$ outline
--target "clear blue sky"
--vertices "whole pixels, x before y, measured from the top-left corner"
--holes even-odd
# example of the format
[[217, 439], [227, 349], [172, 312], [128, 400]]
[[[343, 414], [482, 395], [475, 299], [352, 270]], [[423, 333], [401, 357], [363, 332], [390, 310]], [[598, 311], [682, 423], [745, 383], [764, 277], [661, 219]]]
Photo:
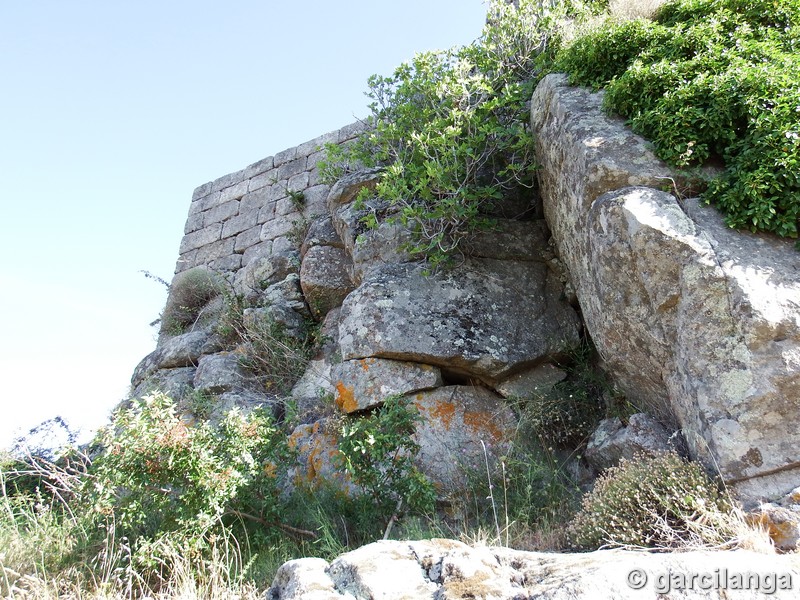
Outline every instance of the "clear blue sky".
[[487, 6], [479, 0], [280, 2], [248, 0], [0, 0], [0, 202], [0, 314], [4, 320], [0, 335], [0, 446], [6, 445], [17, 427], [25, 430], [47, 418], [60, 414], [76, 427], [96, 427], [106, 419], [110, 408], [126, 395], [129, 378], [137, 362], [155, 347], [154, 330], [147, 324], [157, 318], [167, 295], [164, 288], [138, 272], [143, 269], [170, 280], [192, 191], [198, 185], [366, 116], [366, 78], [373, 73], [387, 74], [416, 52], [468, 43], [479, 35]]

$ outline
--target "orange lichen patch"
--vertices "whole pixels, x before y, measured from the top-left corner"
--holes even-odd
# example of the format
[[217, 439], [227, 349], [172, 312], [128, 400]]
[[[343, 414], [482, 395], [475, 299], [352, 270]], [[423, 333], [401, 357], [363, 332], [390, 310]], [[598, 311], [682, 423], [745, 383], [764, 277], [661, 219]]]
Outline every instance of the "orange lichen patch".
[[353, 388], [348, 387], [341, 381], [336, 383], [337, 396], [336, 394], [335, 402], [340, 411], [346, 413], [350, 413], [358, 409], [358, 405], [355, 399]]
[[449, 430], [456, 411], [456, 407], [455, 403], [447, 401], [438, 401], [426, 412], [434, 419], [442, 424], [444, 428]]
[[374, 364], [375, 360], [374, 358], [369, 358], [365, 359], [361, 359], [360, 361], [362, 368], [364, 372], [368, 372], [369, 370], [369, 366], [373, 364]]
[[486, 411], [466, 411], [463, 418], [465, 425], [471, 429], [475, 435], [479, 435], [483, 433], [488, 433], [492, 442], [496, 442], [505, 441], [507, 437], [504, 430], [495, 421], [492, 414]]
[[270, 461], [265, 463], [263, 467], [263, 472], [266, 477], [273, 479], [277, 477], [277, 465], [273, 462]]

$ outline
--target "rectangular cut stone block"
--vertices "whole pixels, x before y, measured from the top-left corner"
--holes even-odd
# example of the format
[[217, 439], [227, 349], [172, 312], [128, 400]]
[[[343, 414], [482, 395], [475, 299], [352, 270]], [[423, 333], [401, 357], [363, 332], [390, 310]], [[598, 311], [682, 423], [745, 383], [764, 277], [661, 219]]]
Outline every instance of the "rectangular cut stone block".
[[338, 132], [330, 132], [302, 144], [297, 147], [297, 152], [298, 156], [307, 156], [319, 151], [326, 143], [336, 143], [338, 139]]
[[330, 187], [326, 185], [317, 185], [306, 188], [304, 192], [305, 202], [307, 208], [312, 209], [310, 214], [320, 214], [327, 212], [326, 207], [326, 202]]
[[250, 192], [271, 186], [277, 181], [277, 169], [274, 168], [256, 176], [249, 180], [248, 189]]
[[309, 174], [307, 172], [303, 172], [291, 177], [287, 184], [287, 190], [292, 192], [301, 191], [308, 187], [309, 178]]
[[225, 272], [237, 271], [241, 266], [241, 262], [242, 256], [238, 254], [234, 254], [232, 255], [226, 256], [215, 259], [210, 262], [209, 265], [214, 271]]
[[293, 176], [302, 173], [306, 170], [306, 157], [300, 157], [284, 164], [279, 167], [278, 166], [277, 175], [278, 180], [287, 180]]
[[242, 267], [246, 266], [251, 261], [255, 258], [269, 256], [272, 251], [273, 243], [270, 239], [269, 241], [264, 241], [249, 247], [242, 255]]
[[248, 166], [244, 170], [244, 179], [249, 180], [258, 175], [268, 171], [273, 168], [273, 157], [269, 156]]
[[270, 221], [275, 218], [276, 201], [271, 201], [259, 210], [257, 222], [260, 224], [263, 224]]
[[244, 213], [254, 211], [258, 212], [268, 201], [268, 188], [263, 188], [250, 192], [241, 199], [240, 204], [240, 213]]
[[250, 212], [232, 217], [223, 224], [222, 238], [230, 237], [246, 230], [247, 229], [256, 225], [258, 215], [258, 211], [250, 211]]
[[250, 247], [259, 243], [260, 241], [261, 225], [257, 225], [247, 230], [242, 232], [236, 236], [234, 248], [234, 252], [238, 253], [242, 253]]
[[195, 257], [196, 264], [208, 264], [213, 260], [231, 255], [233, 254], [235, 240], [232, 238], [227, 238], [229, 239], [220, 240], [208, 245], [199, 248]]
[[245, 170], [240, 170], [226, 175], [225, 175], [217, 179], [212, 182], [212, 191], [220, 191], [225, 188], [233, 186], [245, 180]]
[[211, 193], [212, 191], [213, 182], [209, 182], [197, 187], [194, 191], [192, 197], [192, 201], [195, 201]]
[[295, 213], [278, 219], [274, 219], [265, 223], [262, 227], [261, 236], [262, 241], [272, 240], [278, 237], [289, 234], [295, 227], [298, 222], [302, 221], [302, 215]]
[[220, 239], [222, 227], [222, 223], [217, 223], [186, 235], [183, 238], [180, 247], [179, 254], [183, 254], [191, 250], [197, 249], [201, 247], [212, 243]]
[[274, 166], [278, 167], [283, 164], [295, 159], [297, 156], [297, 148], [293, 147], [282, 151], [274, 155], [273, 162]]
[[218, 205], [222, 202], [221, 199], [221, 195], [219, 191], [215, 191], [210, 194], [202, 199], [198, 201], [199, 205], [199, 210], [204, 211], [208, 210]]
[[275, 218], [279, 219], [283, 218], [287, 215], [300, 212], [300, 209], [296, 203], [297, 202], [288, 196], [277, 201], [275, 209]]
[[202, 228], [204, 223], [204, 217], [202, 213], [196, 213], [194, 214], [190, 214], [185, 224], [184, 233], [185, 234], [191, 233], [198, 230]]
[[234, 185], [223, 189], [219, 192], [221, 193], [220, 203], [227, 202], [227, 201], [239, 199], [245, 195], [248, 191], [249, 181], [242, 181]]
[[193, 250], [188, 252], [181, 254], [176, 262], [175, 274], [176, 274], [189, 269], [196, 265], [195, 258], [198, 250]]
[[357, 121], [338, 130], [337, 143], [342, 143], [353, 139], [359, 136], [361, 133], [369, 128], [369, 124], [364, 121]]
[[209, 210], [202, 213], [204, 219], [203, 224], [205, 228], [212, 224], [222, 222], [239, 213], [239, 200], [234, 200], [217, 206]]

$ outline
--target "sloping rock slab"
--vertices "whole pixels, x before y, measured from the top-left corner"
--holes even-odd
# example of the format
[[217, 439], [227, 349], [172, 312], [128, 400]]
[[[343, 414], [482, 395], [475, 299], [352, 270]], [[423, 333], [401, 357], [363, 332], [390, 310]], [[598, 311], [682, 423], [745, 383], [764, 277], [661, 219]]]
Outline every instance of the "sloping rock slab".
[[518, 551], [493, 547], [471, 547], [453, 540], [434, 539], [419, 541], [379, 541], [342, 555], [329, 564], [314, 557], [288, 562], [280, 568], [266, 596], [269, 600], [332, 599], [421, 599], [452, 600], [465, 598], [562, 600], [608, 598], [619, 600], [639, 600], [643, 598], [747, 600], [766, 597], [784, 599], [795, 598], [800, 580], [800, 559], [795, 555], [776, 556], [745, 551], [727, 552], [695, 551], [680, 553], [651, 553], [610, 550], [581, 554], [556, 554]]
[[364, 281], [343, 303], [340, 330], [340, 345], [344, 360], [376, 357], [430, 364], [455, 369], [488, 381], [500, 379], [506, 374], [536, 363], [578, 342], [578, 318], [574, 311], [562, 298], [560, 282], [550, 275], [544, 263], [470, 259], [459, 266], [445, 272], [427, 276], [424, 265], [416, 263], [387, 265]]
[[532, 98], [531, 115], [545, 213], [562, 260], [570, 273], [588, 331], [620, 388], [633, 400], [661, 416], [674, 418], [686, 437], [691, 453], [719, 471], [747, 503], [760, 497], [777, 498], [797, 486], [800, 477], [800, 404], [800, 261], [791, 241], [727, 230], [715, 210], [688, 199], [681, 204], [673, 196], [651, 188], [662, 187], [671, 173], [650, 152], [644, 140], [627, 130], [621, 120], [605, 116], [600, 109], [602, 95], [567, 86], [564, 77], [550, 75], [541, 82]]

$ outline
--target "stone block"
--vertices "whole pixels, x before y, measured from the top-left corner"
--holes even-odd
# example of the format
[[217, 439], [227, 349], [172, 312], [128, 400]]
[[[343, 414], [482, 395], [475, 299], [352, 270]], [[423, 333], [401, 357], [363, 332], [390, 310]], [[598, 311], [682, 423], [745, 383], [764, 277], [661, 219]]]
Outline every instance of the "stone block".
[[185, 224], [184, 230], [184, 234], [188, 234], [199, 230], [203, 228], [204, 224], [204, 217], [202, 213], [198, 213], [192, 214], [190, 213]]
[[295, 212], [294, 214], [290, 214], [280, 219], [275, 219], [268, 221], [262, 226], [261, 237], [262, 241], [272, 240], [278, 237], [290, 234], [303, 220], [302, 216]]
[[309, 180], [309, 176], [307, 172], [303, 172], [293, 176], [288, 180], [287, 187], [287, 191], [292, 192], [296, 192], [301, 191], [307, 188]]
[[352, 267], [352, 263], [349, 256], [344, 249], [327, 246], [313, 246], [305, 253], [300, 272], [303, 292], [314, 317], [319, 320], [323, 317], [332, 309], [341, 305], [345, 297], [352, 291], [354, 287], [349, 274]]
[[257, 220], [257, 224], [264, 224], [275, 219], [276, 203], [274, 200], [271, 200], [261, 208], [258, 213]]
[[244, 213], [252, 211], [258, 212], [262, 207], [268, 203], [268, 190], [266, 187], [250, 192], [243, 197], [240, 201], [240, 213]]
[[225, 175], [217, 179], [212, 182], [212, 191], [220, 191], [225, 188], [233, 186], [240, 183], [245, 180], [245, 170], [240, 170], [226, 175]]
[[196, 266], [195, 258], [198, 250], [192, 250], [181, 254], [176, 262], [175, 274], [177, 274]]
[[235, 253], [242, 253], [250, 247], [259, 243], [260, 239], [261, 225], [257, 225], [238, 234], [235, 239], [234, 250]]
[[253, 191], [274, 185], [277, 180], [277, 169], [273, 168], [250, 179], [248, 186], [248, 191]]
[[207, 264], [214, 260], [233, 254], [235, 240], [232, 238], [227, 238], [212, 243], [199, 248], [195, 257], [195, 261], [197, 265]]
[[198, 200], [206, 196], [212, 192], [213, 182], [208, 182], [198, 187], [193, 191], [192, 200], [193, 202]]
[[237, 200], [244, 196], [248, 191], [249, 182], [245, 180], [221, 190], [220, 193], [220, 204], [226, 202], [233, 200]]
[[243, 179], [249, 180], [272, 169], [274, 161], [272, 156], [269, 156], [250, 165], [244, 169]]
[[301, 207], [298, 207], [297, 201], [290, 197], [285, 197], [277, 200], [275, 207], [275, 218], [279, 219], [291, 214], [300, 212]]
[[306, 171], [306, 163], [307, 159], [303, 156], [283, 164], [277, 169], [277, 180], [287, 180], [293, 176]]
[[239, 213], [239, 201], [237, 200], [227, 202], [223, 203], [203, 213], [203, 226], [207, 227], [215, 223], [220, 223]]
[[297, 148], [293, 147], [282, 151], [274, 155], [273, 161], [274, 167], [278, 167], [288, 162], [297, 158]]
[[190, 251], [212, 243], [220, 239], [222, 228], [222, 223], [217, 223], [188, 234], [184, 236], [180, 245], [179, 254], [183, 254]]
[[336, 390], [335, 401], [339, 410], [345, 413], [351, 413], [379, 406], [390, 396], [409, 394], [442, 386], [441, 371], [436, 367], [414, 363], [373, 358], [356, 360], [343, 362], [333, 368], [333, 383]]
[[239, 254], [233, 254], [231, 255], [227, 255], [213, 260], [208, 264], [213, 270], [221, 272], [233, 272], [238, 271], [241, 267], [242, 256]]
[[[250, 246], [242, 253], [242, 267], [246, 266], [253, 260], [260, 257], [268, 256], [271, 254], [273, 242], [271, 241], [264, 241]], [[261, 229], [259, 226], [259, 234]]]
[[222, 237], [223, 238], [234, 236], [256, 225], [258, 216], [258, 211], [251, 211], [249, 212], [232, 217], [223, 224]]

